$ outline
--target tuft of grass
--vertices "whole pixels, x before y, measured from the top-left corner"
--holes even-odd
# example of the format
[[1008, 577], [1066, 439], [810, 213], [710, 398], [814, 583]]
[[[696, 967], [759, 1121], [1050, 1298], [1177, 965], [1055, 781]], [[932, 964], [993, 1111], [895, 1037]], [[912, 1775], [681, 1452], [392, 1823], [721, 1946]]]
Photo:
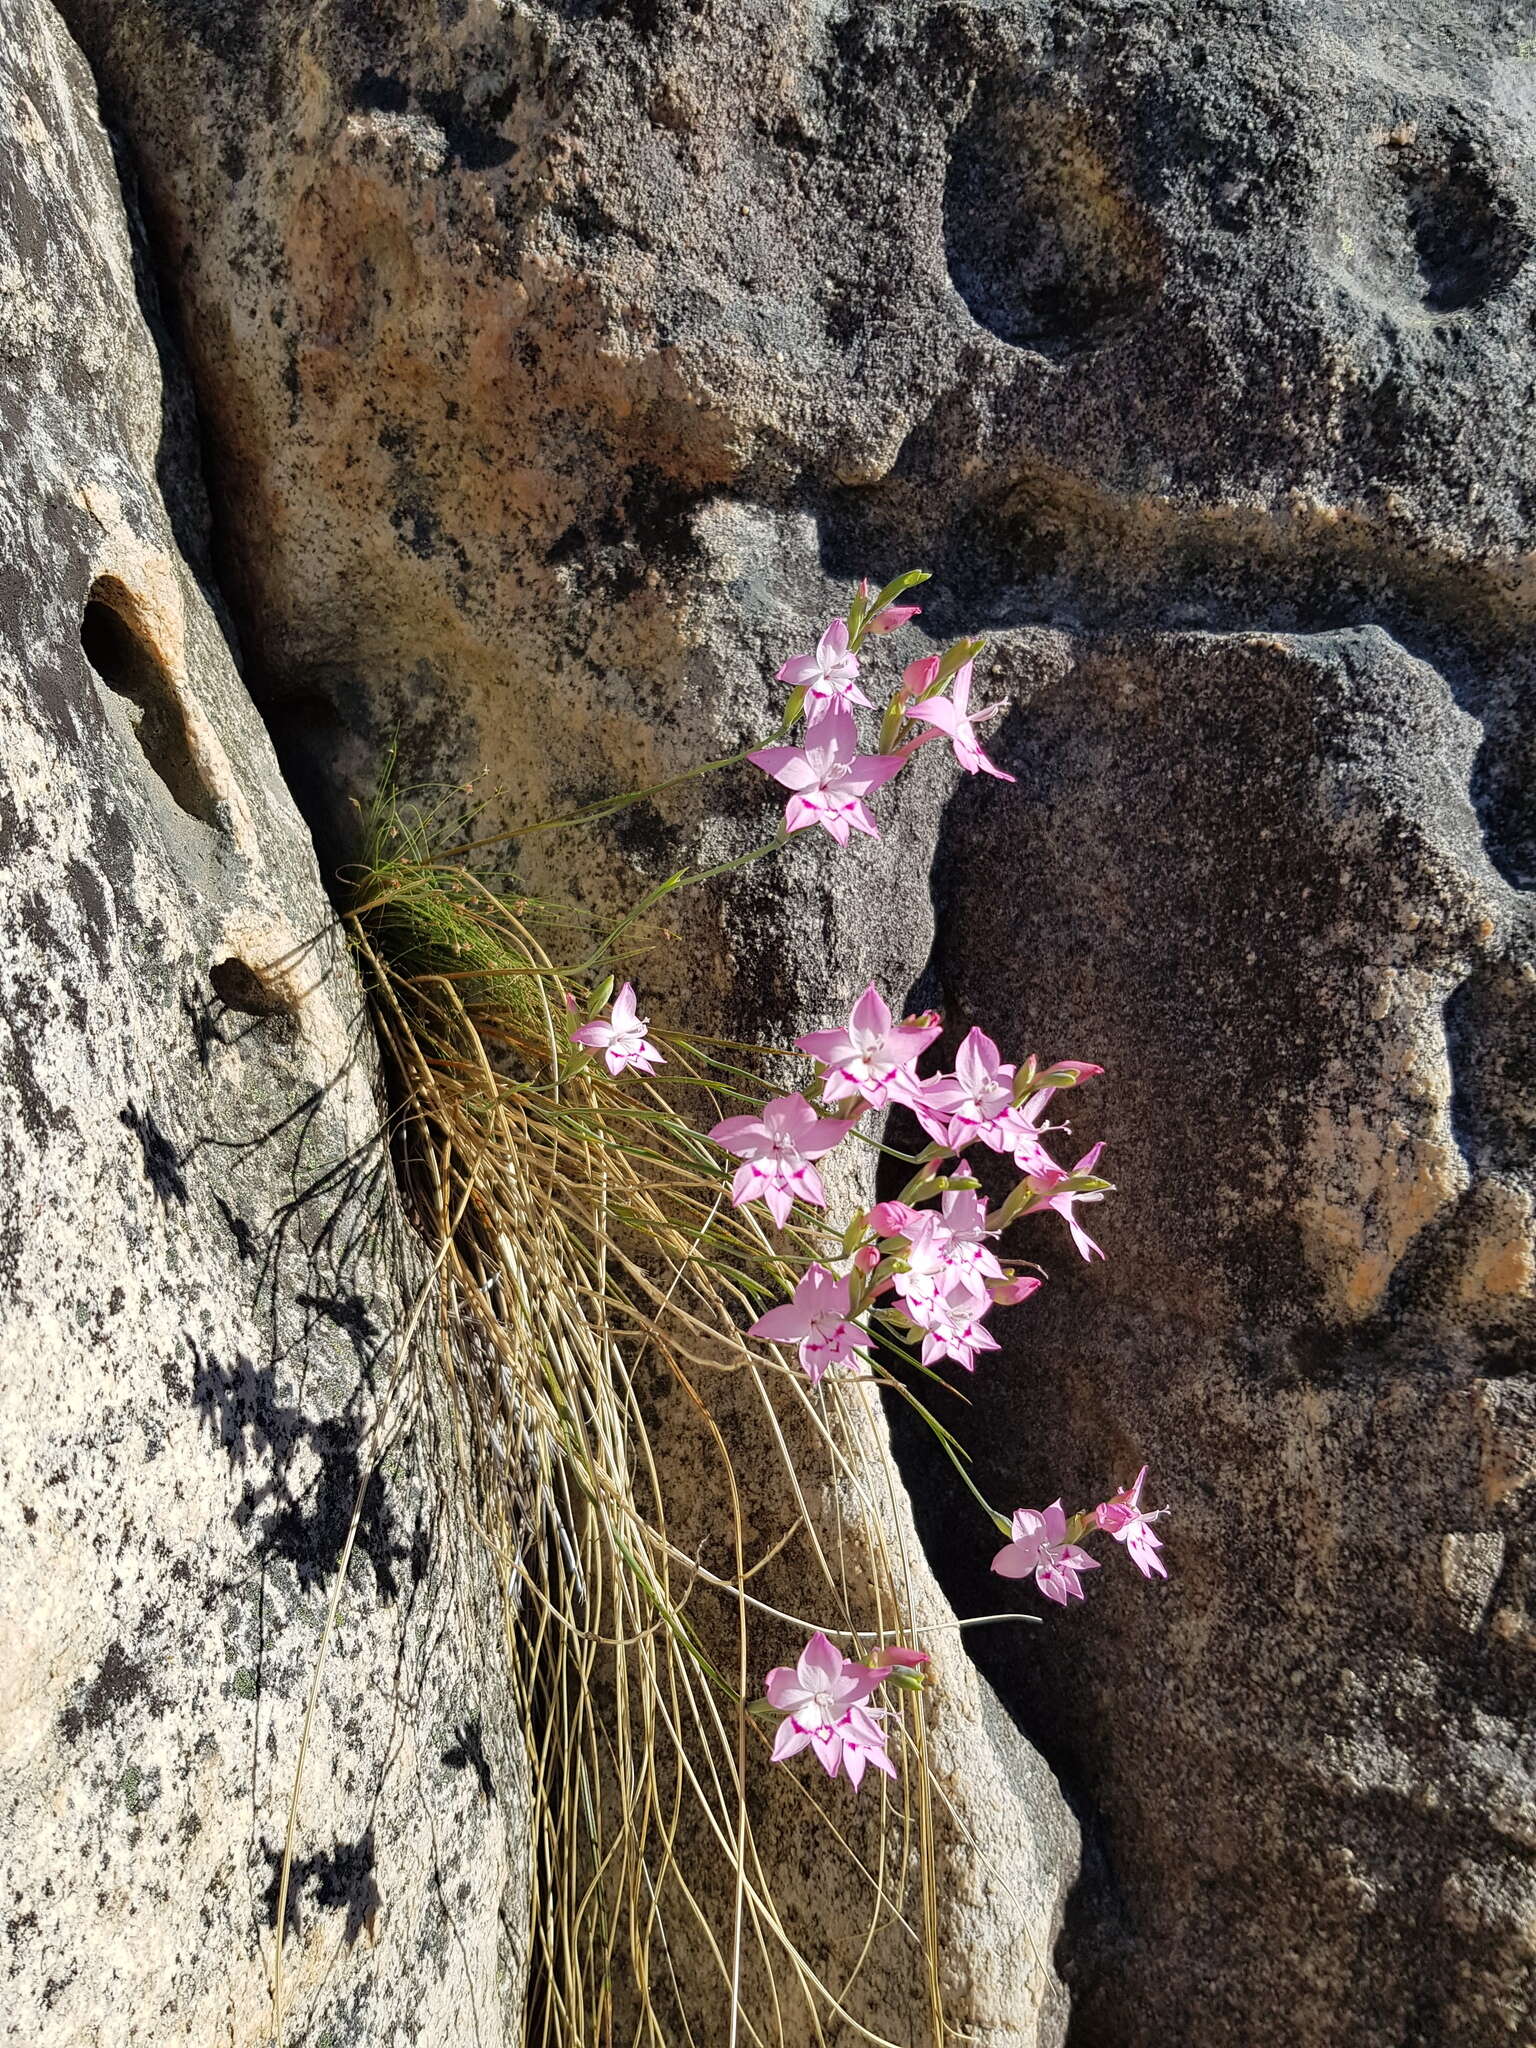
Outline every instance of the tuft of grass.
[[[668, 1061], [655, 1083], [609, 1074], [570, 1045], [571, 1008], [593, 1005], [591, 932], [444, 851], [468, 836], [442, 807], [413, 807], [387, 782], [372, 806], [344, 917], [366, 982], [390, 1084], [395, 1168], [437, 1274], [435, 1367], [451, 1421], [453, 1490], [496, 1565], [529, 1775], [529, 2048], [673, 2048], [861, 2039], [895, 2048], [948, 2039], [939, 1987], [933, 1811], [921, 1697], [901, 1693], [901, 1781], [867, 1780], [860, 1801], [804, 1769], [769, 1769], [770, 1726], [751, 1712], [765, 1667], [795, 1653], [814, 1626], [872, 1640], [898, 1636], [911, 1606], [882, 1459], [872, 1457], [867, 1389], [845, 1383], [820, 1393], [740, 1331], [836, 1240], [793, 1226], [777, 1239], [729, 1203], [721, 1156], [700, 1134], [716, 1117], [766, 1097], [751, 1051], [654, 1030]], [[870, 1989], [894, 1942], [909, 1961], [912, 2029], [897, 2042], [865, 2023], [886, 1995]], [[835, 1893], [841, 1918], [829, 1933], [820, 1904]]]

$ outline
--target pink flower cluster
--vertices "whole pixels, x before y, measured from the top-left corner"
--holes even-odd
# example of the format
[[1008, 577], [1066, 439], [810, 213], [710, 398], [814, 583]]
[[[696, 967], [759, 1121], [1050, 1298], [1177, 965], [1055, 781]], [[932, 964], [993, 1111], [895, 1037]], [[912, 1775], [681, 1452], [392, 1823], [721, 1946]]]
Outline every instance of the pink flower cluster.
[[[852, 1370], [873, 1341], [861, 1317], [870, 1310], [905, 1334], [920, 1334], [925, 1366], [949, 1359], [972, 1371], [978, 1354], [999, 1348], [984, 1321], [994, 1306], [1026, 1300], [1042, 1282], [1004, 1266], [990, 1245], [1018, 1216], [1050, 1210], [1063, 1216], [1083, 1257], [1103, 1255], [1076, 1219], [1076, 1204], [1101, 1200], [1109, 1185], [1093, 1176], [1102, 1147], [1094, 1145], [1068, 1173], [1046, 1152], [1044, 1113], [1054, 1095], [1102, 1071], [1083, 1061], [1064, 1061], [1043, 1072], [1032, 1059], [1019, 1068], [1001, 1061], [996, 1044], [976, 1029], [961, 1044], [954, 1071], [921, 1077], [915, 1065], [942, 1029], [933, 1014], [897, 1021], [873, 984], [857, 1000], [844, 1028], [805, 1034], [795, 1044], [821, 1068], [821, 1102], [850, 1109], [849, 1116], [824, 1116], [800, 1093], [775, 1099], [758, 1114], [727, 1118], [711, 1131], [712, 1139], [741, 1160], [731, 1192], [738, 1206], [760, 1196], [781, 1228], [796, 1201], [823, 1208], [827, 1200], [816, 1164], [845, 1139], [866, 1112], [898, 1103], [914, 1112], [931, 1140], [921, 1168], [900, 1199], [878, 1202], [857, 1224], [845, 1245], [853, 1270], [840, 1277], [818, 1262], [802, 1275], [791, 1302], [760, 1317], [749, 1334], [799, 1347], [800, 1364], [815, 1384], [834, 1366]], [[993, 1220], [961, 1156], [977, 1143], [1012, 1157], [1020, 1182]]]
[[981, 748], [975, 727], [1003, 712], [1003, 702], [972, 710], [969, 701], [978, 642], [961, 642], [941, 656], [922, 657], [908, 664], [884, 709], [877, 752], [860, 753], [854, 707], [876, 708], [859, 684], [861, 666], [857, 649], [868, 636], [885, 636], [905, 626], [921, 609], [885, 601], [924, 577], [909, 574], [876, 595], [861, 581], [848, 617], [831, 620], [813, 652], [793, 656], [778, 672], [778, 679], [792, 688], [783, 731], [788, 732], [803, 714], [806, 729], [800, 746], [777, 744], [753, 751], [746, 757], [790, 792], [783, 819], [786, 835], [818, 824], [842, 847], [855, 831], [875, 839], [880, 835], [865, 800], [898, 773], [921, 745], [937, 737], [948, 738], [960, 768], [1010, 782], [1015, 779], [993, 765]]
[[1100, 1530], [1122, 1544], [1144, 1577], [1168, 1575], [1160, 1555], [1161, 1541], [1151, 1526], [1166, 1510], [1144, 1510], [1140, 1503], [1148, 1468], [1143, 1465], [1133, 1485], [1089, 1511], [1067, 1518], [1060, 1498], [1042, 1511], [1018, 1509], [1012, 1517], [1012, 1539], [996, 1553], [990, 1569], [1005, 1578], [1022, 1579], [1032, 1576], [1045, 1597], [1064, 1606], [1072, 1599], [1083, 1600], [1080, 1573], [1098, 1568], [1098, 1561], [1084, 1550], [1077, 1539]]
[[765, 1689], [770, 1707], [782, 1715], [773, 1746], [772, 1761], [781, 1762], [809, 1748], [831, 1778], [843, 1773], [856, 1790], [868, 1766], [894, 1778], [896, 1773], [887, 1751], [887, 1734], [883, 1725], [889, 1710], [870, 1703], [879, 1686], [899, 1670], [915, 1681], [930, 1659], [924, 1651], [894, 1647], [875, 1652], [869, 1664], [847, 1658], [820, 1630], [813, 1635], [794, 1667], [776, 1667], [767, 1674]]
[[[1047, 1150], [1052, 1100], [1103, 1072], [1083, 1060], [1005, 1062], [993, 1039], [973, 1028], [958, 1047], [953, 1069], [920, 1076], [917, 1066], [943, 1028], [933, 1012], [898, 1020], [872, 983], [856, 1001], [845, 1024], [799, 1037], [795, 1048], [818, 1066], [818, 1100], [796, 1091], [715, 1124], [709, 1137], [736, 1161], [729, 1196], [738, 1209], [760, 1199], [780, 1230], [796, 1208], [826, 1210], [821, 1164], [871, 1113], [897, 1106], [914, 1115], [928, 1141], [905, 1188], [852, 1219], [837, 1264], [810, 1263], [787, 1301], [758, 1317], [750, 1336], [794, 1347], [813, 1387], [832, 1374], [860, 1372], [876, 1342], [872, 1322], [920, 1345], [925, 1368], [952, 1361], [972, 1372], [980, 1355], [1000, 1349], [986, 1322], [995, 1306], [1021, 1303], [1041, 1288], [1043, 1276], [1007, 1265], [994, 1248], [1017, 1219], [1050, 1211], [1061, 1218], [1084, 1261], [1104, 1256], [1076, 1213], [1113, 1190], [1096, 1172], [1103, 1146], [1095, 1143], [1068, 1170]], [[913, 572], [876, 594], [862, 581], [847, 612], [778, 672], [791, 691], [778, 741], [746, 756], [789, 792], [783, 820], [786, 836], [818, 824], [841, 847], [855, 834], [880, 836], [866, 800], [895, 776], [927, 740], [947, 737], [961, 769], [1013, 781], [984, 754], [976, 730], [1005, 707], [970, 708], [976, 640], [909, 662], [883, 708], [876, 751], [862, 753], [855, 713], [878, 708], [862, 687], [861, 646], [905, 627], [919, 608], [894, 601], [924, 576]], [[817, 1631], [793, 1666], [770, 1670], [759, 1712], [779, 1714], [773, 1761], [810, 1751], [829, 1775], [858, 1786], [868, 1768], [895, 1776], [887, 1745], [888, 1709], [873, 1702], [882, 1683], [919, 1686], [928, 1658], [922, 1651], [886, 1647], [857, 1662]], [[1167, 1510], [1141, 1507], [1146, 1466], [1132, 1485], [1091, 1510], [1067, 1516], [1062, 1501], [993, 1518], [1010, 1536], [991, 1563], [1000, 1577], [1034, 1580], [1043, 1596], [1061, 1605], [1083, 1599], [1082, 1574], [1099, 1567], [1083, 1542], [1100, 1533], [1121, 1545], [1144, 1577], [1167, 1576], [1154, 1524]], [[575, 1046], [602, 1057], [610, 1075], [652, 1076], [665, 1062], [626, 982], [607, 1008], [571, 1030]], [[1009, 1159], [1019, 1178], [993, 1213], [966, 1158], [974, 1146]], [[801, 744], [783, 744], [803, 716]]]

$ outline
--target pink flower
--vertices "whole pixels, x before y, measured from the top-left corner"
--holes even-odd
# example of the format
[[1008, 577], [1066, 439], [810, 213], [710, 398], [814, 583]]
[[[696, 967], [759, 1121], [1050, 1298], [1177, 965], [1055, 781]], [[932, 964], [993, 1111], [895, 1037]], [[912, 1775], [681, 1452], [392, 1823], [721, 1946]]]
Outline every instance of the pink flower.
[[948, 1287], [969, 1284], [967, 1276], [955, 1270], [955, 1244], [938, 1214], [928, 1209], [915, 1215], [905, 1234], [905, 1246], [899, 1252], [903, 1269], [895, 1275], [894, 1286], [909, 1316], [919, 1321], [918, 1307], [935, 1301]]
[[1116, 1494], [1110, 1502], [1102, 1504], [1093, 1511], [1096, 1527], [1111, 1534], [1115, 1541], [1122, 1543], [1144, 1577], [1150, 1578], [1154, 1573], [1167, 1578], [1166, 1566], [1157, 1554], [1163, 1545], [1150, 1526], [1164, 1511], [1143, 1511], [1139, 1500], [1149, 1467], [1143, 1465], [1132, 1487]]
[[750, 1327], [749, 1335], [781, 1343], [798, 1342], [800, 1363], [813, 1385], [818, 1385], [829, 1368], [852, 1368], [857, 1362], [854, 1353], [871, 1348], [873, 1340], [862, 1326], [850, 1318], [850, 1282], [846, 1277], [838, 1278], [819, 1264], [812, 1264], [798, 1283], [792, 1302], [769, 1311]]
[[806, 1733], [834, 1725], [850, 1707], [866, 1702], [889, 1673], [886, 1665], [869, 1666], [846, 1658], [822, 1631], [815, 1632], [793, 1667], [776, 1667], [768, 1672], [765, 1683], [766, 1696], [773, 1708], [787, 1715]]
[[857, 731], [850, 714], [839, 705], [830, 709], [808, 730], [803, 748], [770, 747], [751, 752], [747, 758], [792, 792], [785, 810], [785, 830], [790, 833], [820, 823], [839, 845], [846, 845], [852, 829], [878, 839], [879, 833], [862, 799], [897, 774], [907, 759], [906, 754], [864, 756], [857, 753]]
[[[984, 1243], [985, 1204], [970, 1197], [970, 1207], [964, 1206], [964, 1191], [959, 1191], [960, 1207], [950, 1210], [962, 1226], [958, 1231], [950, 1226], [949, 1218], [929, 1210], [918, 1213], [906, 1231], [906, 1245], [900, 1256], [903, 1269], [894, 1276], [895, 1288], [911, 1321], [943, 1331], [959, 1320], [962, 1296], [968, 1309], [965, 1324], [977, 1324], [991, 1306], [986, 1284], [989, 1278], [1003, 1278], [1003, 1268]], [[956, 1192], [946, 1196], [946, 1208], [957, 1200]], [[995, 1348], [989, 1341], [979, 1348]]]
[[665, 1064], [664, 1057], [646, 1036], [649, 1021], [638, 1017], [635, 992], [627, 981], [612, 1002], [609, 1020], [595, 1020], [574, 1031], [572, 1037], [575, 1043], [589, 1049], [602, 1051], [610, 1075], [617, 1076], [627, 1068], [649, 1075], [657, 1064]]
[[998, 715], [1007, 706], [999, 703], [970, 712], [968, 707], [973, 665], [968, 661], [956, 672], [950, 697], [940, 696], [908, 704], [907, 717], [928, 723], [950, 739], [958, 765], [970, 774], [980, 771], [1012, 783], [1017, 778], [998, 769], [982, 751], [974, 729], [977, 724]]
[[803, 1095], [797, 1093], [768, 1102], [759, 1117], [742, 1115], [722, 1120], [709, 1134], [713, 1141], [745, 1162], [734, 1175], [731, 1199], [739, 1208], [758, 1196], [764, 1200], [778, 1227], [784, 1227], [796, 1197], [815, 1207], [826, 1208], [825, 1190], [813, 1162], [836, 1148], [858, 1120], [821, 1119]]
[[869, 705], [871, 701], [858, 690], [855, 679], [859, 672], [859, 661], [849, 650], [849, 633], [845, 619], [833, 619], [823, 634], [814, 653], [794, 656], [779, 671], [776, 679], [804, 692], [808, 728], [832, 706]]
[[[1066, 1220], [1077, 1248], [1085, 1260], [1105, 1257], [1102, 1249], [1089, 1237], [1072, 1212], [1076, 1203], [1095, 1203], [1103, 1199], [1103, 1191], [1065, 1191], [1061, 1185], [1071, 1177], [1066, 1171], [1053, 1163], [1025, 1170], [1023, 1177], [1032, 1192], [1040, 1199], [1039, 1210], [1031, 1209], [1030, 1214], [1052, 1209]], [[1103, 1149], [1102, 1141], [1081, 1157], [1071, 1171], [1072, 1176], [1091, 1175]]]
[[915, 1296], [903, 1304], [909, 1319], [923, 1329], [922, 1363], [930, 1366], [948, 1357], [969, 1371], [974, 1371], [976, 1353], [1001, 1349], [982, 1321], [992, 1304], [989, 1294], [964, 1275], [953, 1275], [943, 1290], [929, 1297]]
[[1078, 1545], [1066, 1542], [1066, 1519], [1060, 1498], [1042, 1512], [1026, 1509], [1017, 1510], [1012, 1517], [1013, 1539], [995, 1554], [990, 1567], [996, 1574], [1017, 1580], [1033, 1575], [1040, 1590], [1047, 1598], [1065, 1606], [1071, 1598], [1084, 1599], [1078, 1574], [1097, 1567], [1097, 1561]]
[[931, 1662], [931, 1654], [915, 1648], [898, 1646], [887, 1646], [878, 1653], [889, 1668], [904, 1668], [920, 1670]]
[[1015, 1066], [1001, 1061], [996, 1043], [974, 1027], [959, 1047], [954, 1074], [934, 1076], [921, 1085], [921, 1103], [911, 1103], [924, 1123], [943, 1124], [939, 1138], [959, 1150], [977, 1138], [999, 1151], [1011, 1150], [1016, 1136], [1005, 1121], [1011, 1109]]
[[797, 1038], [794, 1045], [824, 1067], [822, 1094], [827, 1103], [862, 1095], [876, 1109], [886, 1103], [890, 1079], [898, 1069], [910, 1067], [942, 1031], [938, 1021], [893, 1023], [892, 1013], [872, 983], [853, 1006], [846, 1028], [812, 1033]]

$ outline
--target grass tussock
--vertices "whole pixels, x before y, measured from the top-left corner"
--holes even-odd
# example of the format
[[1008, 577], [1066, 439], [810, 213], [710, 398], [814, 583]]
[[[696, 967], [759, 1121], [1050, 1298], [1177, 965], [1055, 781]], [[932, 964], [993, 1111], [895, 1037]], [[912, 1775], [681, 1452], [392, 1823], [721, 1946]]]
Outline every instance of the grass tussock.
[[902, 1694], [899, 1784], [872, 1777], [856, 1799], [806, 1766], [769, 1766], [772, 1726], [751, 1712], [767, 1665], [792, 1657], [815, 1626], [867, 1641], [899, 1638], [911, 1601], [866, 1386], [809, 1387], [801, 1375], [738, 1334], [830, 1240], [794, 1227], [777, 1237], [728, 1203], [726, 1163], [701, 1130], [769, 1094], [751, 1050], [653, 1030], [668, 1063], [654, 1083], [609, 1074], [570, 1046], [571, 1002], [585, 1015], [596, 995], [591, 935], [444, 851], [452, 836], [386, 791], [374, 805], [346, 919], [368, 987], [391, 1086], [396, 1169], [437, 1264], [437, 1371], [449, 1396], [457, 1495], [496, 1563], [529, 1768], [529, 2048], [671, 2048], [868, 2040], [902, 2048], [946, 2039], [937, 1968], [933, 1810], [920, 1697]]

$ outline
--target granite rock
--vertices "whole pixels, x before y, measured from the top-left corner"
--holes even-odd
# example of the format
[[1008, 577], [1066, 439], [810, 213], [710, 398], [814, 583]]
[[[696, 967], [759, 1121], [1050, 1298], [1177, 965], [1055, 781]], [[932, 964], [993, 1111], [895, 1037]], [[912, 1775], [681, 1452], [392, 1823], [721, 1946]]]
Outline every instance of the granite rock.
[[302, 1720], [343, 1558], [352, 1562], [320, 1683], [296, 1826], [285, 1962], [289, 2041], [484, 2041], [520, 2002], [521, 1816], [497, 1608], [425, 1469], [431, 1418], [380, 1436], [422, 1270], [390, 1194], [366, 1016], [302, 826], [190, 557], [206, 527], [185, 391], [161, 367], [115, 165], [84, 58], [42, 0], [13, 0], [0, 53], [0, 683], [6, 707], [0, 810], [7, 910], [0, 936], [0, 1824], [7, 2032], [37, 2046], [270, 2041], [274, 1924]]
[[[954, 791], [934, 749], [894, 789], [885, 839], [837, 866], [802, 853], [683, 908], [646, 969], [658, 1000], [776, 1034], [827, 1022], [871, 973], [1009, 1039], [1105, 1061], [1111, 1075], [1073, 1120], [1114, 1143], [1107, 1269], [1078, 1273], [1064, 1248], [965, 1422], [991, 1486], [1026, 1501], [1123, 1477], [1145, 1455], [1176, 1509], [1166, 1590], [1103, 1571], [1086, 1613], [978, 1642], [985, 1668], [1084, 1816], [1093, 1853], [1061, 1947], [1080, 2043], [1487, 2043], [1530, 2037], [1532, 1763], [1527, 1725], [1531, 1227], [1532, 549], [1536, 52], [1524, 7], [1070, 0], [809, 7], [671, 0], [237, 7], [204, 0], [66, 0], [132, 158], [208, 436], [219, 568], [289, 780], [331, 851], [392, 735], [419, 773], [471, 778], [514, 819], [680, 770], [763, 730], [773, 669], [853, 574], [933, 568], [925, 628], [993, 631], [996, 673], [1019, 705], [998, 743], [1019, 784]], [[605, 910], [681, 861], [750, 847], [770, 813], [748, 772], [630, 814], [587, 848], [532, 852], [526, 877]], [[996, 1606], [987, 1539], [903, 1436], [934, 1564], [955, 1600]]]

